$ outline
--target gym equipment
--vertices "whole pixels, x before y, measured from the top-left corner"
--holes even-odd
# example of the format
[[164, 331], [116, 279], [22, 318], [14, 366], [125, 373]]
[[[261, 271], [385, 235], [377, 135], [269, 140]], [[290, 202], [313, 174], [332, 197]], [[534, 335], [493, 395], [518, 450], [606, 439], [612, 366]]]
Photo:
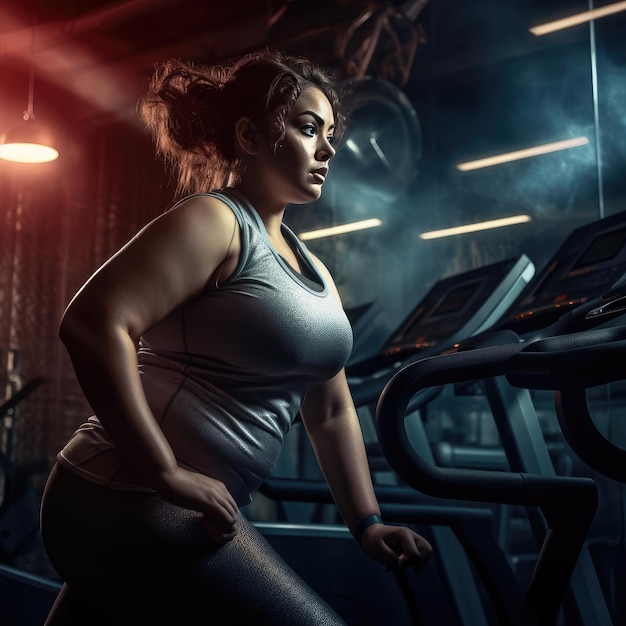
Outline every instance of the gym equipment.
[[[424, 388], [477, 379], [489, 379], [504, 375], [511, 386], [530, 389], [568, 390], [620, 380], [624, 374], [609, 367], [599, 367], [609, 354], [623, 356], [626, 349], [626, 326], [614, 328], [583, 331], [526, 342], [510, 343], [426, 358], [405, 367], [392, 378], [382, 393], [377, 406], [376, 423], [381, 447], [390, 464], [409, 486], [433, 496], [483, 502], [487, 501], [539, 507], [545, 518], [546, 526], [542, 545], [532, 577], [521, 605], [513, 607], [513, 615], [505, 615], [505, 621], [521, 615], [523, 624], [553, 625], [572, 578], [597, 506], [597, 494], [594, 482], [588, 478], [524, 473], [514, 470], [510, 472], [436, 467], [428, 457], [428, 442], [419, 418], [406, 420], [408, 403]], [[598, 614], [593, 622], [585, 619], [584, 624], [610, 623], [607, 614], [601, 622]]]
[[[544, 349], [564, 341], [595, 342], [600, 340], [599, 325], [612, 326], [609, 320], [623, 313], [626, 263], [626, 212], [578, 228], [571, 233], [542, 271], [532, 280], [506, 315], [489, 330], [460, 341], [447, 354], [434, 355], [434, 359], [445, 359], [445, 368], [457, 368], [457, 361], [448, 360], [449, 355], [459, 359], [479, 359], [471, 353], [485, 354], [484, 350], [524, 350], [523, 357], [528, 363], [532, 342], [550, 338], [551, 343], [536, 344]], [[501, 455], [491, 449], [484, 458], [479, 448], [449, 445], [446, 449], [446, 458], [449, 464], [466, 461], [473, 467], [497, 467], [502, 471], [528, 472], [548, 477], [556, 474], [528, 389], [545, 388], [540, 380], [531, 381], [530, 372], [538, 366], [536, 360], [529, 365], [524, 385], [512, 385], [510, 376], [505, 378], [490, 371], [491, 364], [477, 360], [471, 362], [464, 378], [453, 378], [447, 381], [457, 389], [468, 388], [461, 383], [480, 381], [492, 410], [503, 448]], [[589, 444], [600, 436], [585, 410], [582, 396], [587, 385], [579, 381], [576, 386], [558, 390], [556, 394], [559, 421], [566, 439], [577, 454], [592, 467], [601, 467], [611, 477], [611, 468], [625, 456], [608, 442], [596, 448], [606, 453], [601, 460], [591, 456]], [[572, 571], [571, 588], [565, 596], [569, 623], [608, 624], [612, 623], [587, 545], [581, 545], [577, 567]], [[411, 420], [412, 445], [426, 461], [435, 462], [420, 419]], [[407, 400], [407, 412], [419, 411], [443, 389], [443, 385], [426, 385]], [[538, 541], [545, 533], [545, 523], [534, 510], [529, 510], [529, 521]], [[614, 336], [599, 349], [603, 355], [620, 349]], [[598, 362], [597, 375], [590, 366], [586, 370], [592, 382], [601, 370]], [[546, 374], [542, 370], [535, 373], [538, 380]], [[551, 375], [557, 377], [553, 357]], [[398, 461], [386, 455], [391, 466]], [[586, 430], [578, 430], [578, 424], [586, 426]], [[606, 371], [600, 380], [609, 379]], [[380, 398], [389, 393], [387, 387]], [[570, 350], [566, 356], [574, 358]], [[567, 384], [573, 384], [571, 375]]]
[[[412, 526], [435, 545], [435, 553], [423, 571], [386, 572], [383, 566], [367, 559], [343, 525], [270, 523], [254, 523], [279, 552], [312, 587], [346, 618], [348, 625], [364, 623], [362, 613], [346, 613], [345, 598], [349, 598], [352, 605], [367, 607], [369, 618], [366, 623], [378, 626], [492, 625], [500, 607], [514, 606], [516, 583], [515, 575], [500, 548], [494, 540], [493, 512], [488, 508], [446, 503], [405, 487], [376, 485], [376, 491], [383, 517], [387, 523], [404, 523]], [[261, 488], [261, 492], [273, 500], [331, 504], [333, 500], [325, 482], [271, 478]], [[331, 559], [338, 567], [327, 570]], [[303, 553], [310, 555], [306, 560], [298, 557]], [[361, 583], [364, 573], [368, 582]]]
[[0, 450], [0, 560], [10, 559], [22, 551], [26, 551], [35, 539], [39, 526], [39, 497], [30, 483], [30, 473], [47, 467], [44, 462], [37, 462], [28, 466], [15, 464], [14, 455], [17, 421], [17, 411], [19, 403], [44, 383], [44, 378], [36, 377], [14, 392], [0, 407], [0, 418], [7, 417], [2, 423], [0, 430], [0, 439], [3, 445]]
[[395, 371], [415, 360], [430, 354], [435, 354], [475, 334], [485, 332], [500, 319], [527, 286], [535, 274], [535, 266], [527, 256], [523, 254], [519, 257], [491, 264], [439, 280], [417, 304], [384, 344], [379, 353], [360, 362], [348, 365], [346, 371], [354, 401], [357, 407], [375, 402], [387, 381]]
[[42, 626], [61, 586], [61, 583], [30, 574], [8, 565], [0, 564], [0, 623], [4, 626]]

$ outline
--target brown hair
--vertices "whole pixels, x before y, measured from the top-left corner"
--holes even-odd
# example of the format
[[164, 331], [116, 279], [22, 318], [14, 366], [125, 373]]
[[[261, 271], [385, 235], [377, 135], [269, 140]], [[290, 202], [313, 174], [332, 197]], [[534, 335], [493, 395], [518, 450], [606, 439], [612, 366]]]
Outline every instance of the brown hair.
[[329, 100], [335, 117], [337, 138], [341, 134], [343, 119], [339, 111], [340, 99], [333, 78], [324, 69], [305, 58], [286, 55], [276, 51], [267, 50], [245, 55], [228, 66], [204, 66], [173, 59], [163, 63], [156, 69], [147, 91], [139, 102], [139, 112], [156, 144], [157, 151], [177, 179], [177, 195], [199, 193], [236, 184], [242, 173], [242, 164], [235, 153], [234, 140], [235, 122], [242, 117], [249, 117], [253, 122], [269, 127], [275, 146], [279, 143], [284, 135], [285, 120], [304, 85], [313, 85], [319, 88]]

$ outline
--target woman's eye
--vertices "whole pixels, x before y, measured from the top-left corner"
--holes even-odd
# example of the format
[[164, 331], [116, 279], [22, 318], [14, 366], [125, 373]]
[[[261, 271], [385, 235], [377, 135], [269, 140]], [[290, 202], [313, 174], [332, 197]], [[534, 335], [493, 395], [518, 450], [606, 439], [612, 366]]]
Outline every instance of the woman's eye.
[[312, 137], [315, 136], [316, 132], [316, 127], [312, 124], [308, 124], [302, 127], [302, 132], [303, 132], [307, 135]]
[[333, 135], [327, 137], [327, 140], [332, 146], [335, 142], [335, 136]]

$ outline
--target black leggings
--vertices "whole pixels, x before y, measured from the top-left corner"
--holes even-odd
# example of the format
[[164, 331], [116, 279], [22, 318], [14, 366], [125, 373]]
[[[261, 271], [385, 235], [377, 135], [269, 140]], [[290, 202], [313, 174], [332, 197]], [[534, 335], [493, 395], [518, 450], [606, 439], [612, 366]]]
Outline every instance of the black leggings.
[[65, 583], [49, 615], [46, 626], [62, 626], [187, 625], [252, 625], [345, 626], [345, 622], [287, 565], [248, 520], [240, 514], [236, 538], [219, 547], [201, 526], [200, 514], [165, 502], [156, 495], [108, 489], [87, 481], [56, 465], [50, 475], [43, 496], [41, 519], [43, 541], [51, 562]]

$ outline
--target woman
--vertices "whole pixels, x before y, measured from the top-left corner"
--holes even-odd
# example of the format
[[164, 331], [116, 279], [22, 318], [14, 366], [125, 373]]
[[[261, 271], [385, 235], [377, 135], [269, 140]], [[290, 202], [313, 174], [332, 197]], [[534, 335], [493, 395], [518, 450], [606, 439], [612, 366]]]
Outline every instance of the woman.
[[66, 309], [59, 332], [94, 414], [61, 450], [46, 486], [42, 506], [42, 533], [48, 556], [65, 583], [47, 624], [342, 624], [342, 620], [289, 569], [239, 511], [273, 470], [284, 436], [299, 411], [341, 515], [367, 555], [391, 568], [426, 562], [432, 550], [427, 541], [408, 528], [383, 525], [373, 489], [359, 424], [343, 370], [352, 346], [352, 333], [329, 272], [282, 222], [285, 206], [319, 199], [341, 124], [337, 95], [329, 76], [309, 61], [267, 51], [245, 56], [228, 67], [207, 68], [171, 61], [157, 69], [140, 109], [160, 153], [175, 170], [180, 202], [146, 226], [87, 281]]

